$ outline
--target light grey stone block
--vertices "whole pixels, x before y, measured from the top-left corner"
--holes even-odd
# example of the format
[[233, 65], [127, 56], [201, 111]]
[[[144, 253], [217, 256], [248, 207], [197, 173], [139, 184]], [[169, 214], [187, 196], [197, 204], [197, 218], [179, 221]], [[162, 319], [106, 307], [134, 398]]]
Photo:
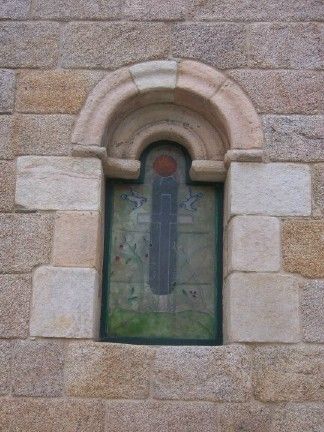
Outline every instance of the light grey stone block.
[[324, 162], [323, 164], [319, 164], [313, 165], [312, 174], [313, 197], [314, 207], [314, 212], [318, 215], [324, 215]]
[[306, 283], [303, 289], [301, 304], [301, 315], [303, 334], [304, 338], [307, 342], [324, 343], [324, 281], [318, 280], [314, 280]]
[[101, 192], [102, 173], [100, 160], [95, 158], [50, 157], [24, 156], [17, 159], [16, 204], [21, 207], [31, 209], [56, 210], [99, 210], [100, 206]]
[[298, 285], [295, 278], [292, 276], [262, 273], [234, 273], [227, 277], [223, 296], [224, 300], [224, 335], [226, 342], [298, 342], [300, 339], [299, 328], [299, 300]]
[[270, 217], [256, 216], [237, 216], [231, 219], [228, 229], [229, 242], [229, 255], [228, 259], [229, 271], [257, 271], [262, 272], [279, 270], [281, 257], [280, 248], [280, 224], [278, 219]]
[[0, 23], [0, 38], [1, 42], [0, 49], [0, 67], [48, 67], [56, 65], [58, 59], [59, 41], [59, 23], [54, 23], [8, 22]]
[[228, 198], [228, 208], [230, 215], [245, 214], [254, 214], [278, 216], [291, 216], [295, 215], [304, 216], [310, 215], [311, 211], [311, 181], [310, 170], [307, 165], [299, 165], [280, 163], [271, 163], [267, 164], [253, 163], [232, 163], [229, 171], [229, 175], [227, 179], [229, 191]]
[[99, 308], [100, 298], [98, 275], [94, 269], [52, 267], [43, 266], [36, 269], [33, 276], [33, 293], [31, 313], [30, 332], [32, 336], [74, 338], [93, 338], [98, 336], [100, 307]]
[[[0, 112], [12, 112], [14, 107], [15, 82], [15, 72], [13, 71], [1, 69], [0, 72]], [[1, 47], [0, 50], [1, 53]], [[0, 62], [1, 64], [1, 59]]]
[[67, 2], [64, 0], [35, 0], [33, 4], [32, 17], [36, 18], [49, 19], [71, 20], [72, 19], [98, 19], [102, 20], [109, 19], [116, 19], [120, 17], [122, 0], [111, 0], [107, 1], [97, 0], [70, 0]]
[[0, 18], [9, 19], [18, 19], [25, 18], [28, 16], [31, 0], [2, 0], [0, 4]]

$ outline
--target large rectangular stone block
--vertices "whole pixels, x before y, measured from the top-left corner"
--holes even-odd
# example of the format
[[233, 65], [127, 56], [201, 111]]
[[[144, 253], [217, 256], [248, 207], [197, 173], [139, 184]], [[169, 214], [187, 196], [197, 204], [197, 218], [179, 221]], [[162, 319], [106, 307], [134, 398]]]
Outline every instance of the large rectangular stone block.
[[324, 160], [324, 117], [319, 115], [313, 116], [294, 115], [288, 116], [268, 115], [270, 116], [263, 116], [263, 121], [265, 132], [265, 150], [270, 159], [274, 161], [298, 161], [312, 162]]
[[324, 395], [324, 380], [323, 369], [324, 347], [307, 345], [302, 347], [282, 346], [265, 346], [254, 349], [254, 376], [253, 378], [255, 397], [263, 401], [279, 402], [300, 401], [323, 401]]
[[17, 158], [16, 205], [28, 209], [59, 210], [100, 210], [102, 176], [101, 163], [100, 159], [92, 158], [50, 157], [25, 156]]
[[307, 342], [324, 343], [324, 281], [318, 280], [314, 280], [305, 283], [303, 290], [301, 301], [301, 316], [303, 335], [304, 338]]
[[89, 342], [90, 343], [73, 343], [69, 345], [66, 355], [65, 371], [66, 385], [66, 391], [68, 395], [82, 397], [112, 399], [116, 398], [127, 399], [144, 399], [148, 397], [149, 391], [150, 369], [155, 350], [151, 347]]
[[219, 405], [219, 432], [273, 432], [272, 425], [273, 411], [272, 413], [271, 407], [259, 403], [254, 402], [250, 403], [227, 403]]
[[298, 219], [285, 221], [282, 232], [282, 243], [283, 265], [285, 271], [297, 273], [310, 278], [324, 278], [324, 220], [310, 220], [312, 219], [299, 220]]
[[29, 313], [31, 297], [31, 277], [28, 275], [9, 275], [1, 274], [0, 279], [0, 338], [11, 338], [18, 337], [25, 338], [28, 336], [29, 320]]
[[93, 269], [77, 268], [67, 268], [43, 266], [36, 269], [33, 276], [33, 292], [30, 325], [30, 334], [33, 336], [52, 337], [73, 338], [93, 338], [98, 336], [100, 307], [100, 296], [98, 276], [97, 272]]
[[319, 24], [315, 23], [295, 23], [291, 24], [285, 23], [259, 23], [251, 26], [250, 41], [250, 66], [262, 68], [283, 68], [306, 69], [313, 69], [320, 68], [323, 64], [323, 58], [321, 50], [321, 28]]
[[304, 216], [310, 215], [311, 211], [311, 181], [310, 170], [307, 165], [301, 165], [278, 163], [232, 163], [230, 169], [227, 181], [228, 193], [228, 209], [229, 215], [246, 214], [254, 214], [278, 216], [291, 216], [295, 215]]
[[234, 271], [276, 271], [280, 269], [281, 254], [280, 249], [280, 224], [277, 218], [258, 216], [237, 216], [230, 220], [228, 231], [228, 262], [229, 272]]
[[272, 429], [268, 432], [305, 432], [307, 431], [322, 432], [324, 424], [324, 403], [287, 403], [276, 408], [272, 416]]
[[195, 432], [199, 431], [206, 432], [219, 432], [218, 415], [218, 407], [214, 404], [210, 403], [184, 402], [186, 403], [176, 402], [148, 401], [110, 401], [106, 403], [106, 432], [118, 432], [122, 431], [133, 432], [158, 432], [156, 431], [178, 432], [182, 431], [189, 432]]
[[242, 24], [229, 24], [179, 24], [175, 25], [172, 35], [172, 52], [175, 57], [192, 58], [212, 65], [220, 69], [236, 67], [241, 67], [247, 65], [246, 39], [247, 37], [246, 29]]
[[25, 18], [28, 16], [31, 0], [2, 0], [0, 4], [0, 18], [9, 19], [18, 19]]
[[11, 389], [11, 359], [12, 343], [9, 341], [0, 341], [0, 395], [5, 395], [10, 393]]
[[35, 0], [33, 4], [33, 9], [31, 12], [32, 18], [53, 19], [67, 20], [76, 19], [99, 19], [103, 20], [108, 19], [116, 19], [120, 17], [121, 4], [122, 4], [121, 0], [111, 0], [107, 1], [95, 0], [70, 0], [67, 2], [64, 0]]
[[14, 116], [13, 127], [13, 143], [17, 155], [68, 155], [71, 151], [71, 135], [74, 122], [74, 116], [68, 115], [27, 115], [18, 115]]
[[14, 207], [14, 199], [15, 191], [16, 175], [15, 177], [16, 168], [15, 163], [10, 161], [0, 161], [0, 211], [12, 211]]
[[79, 111], [90, 91], [94, 86], [103, 76], [102, 72], [86, 71], [48, 70], [44, 71], [35, 70], [31, 71], [24, 71], [19, 74], [17, 85], [16, 106], [17, 111], [28, 113], [75, 113]]
[[[12, 120], [12, 116], [10, 115], [1, 115], [0, 118], [0, 159], [2, 159], [9, 160], [14, 158], [14, 150], [11, 138]], [[1, 89], [0, 91], [0, 96], [1, 94]]]
[[12, 366], [13, 394], [19, 396], [48, 396], [52, 397], [62, 395], [63, 387], [63, 344], [59, 342], [55, 342], [27, 340], [16, 341], [14, 345], [12, 361]]
[[119, 67], [124, 64], [134, 63], [150, 59], [165, 58], [169, 52], [170, 42], [169, 27], [163, 23], [137, 23], [72, 23], [67, 26], [62, 47], [63, 52], [62, 61], [64, 67], [73, 68], [80, 68], [84, 67], [97, 68], [107, 68], [111, 69]]
[[35, 214], [0, 214], [0, 272], [23, 272], [30, 271], [34, 266], [49, 262], [51, 250], [51, 243], [53, 227], [53, 219], [51, 215], [43, 215]]
[[163, 0], [163, 3], [159, 0], [151, 0], [149, 3], [145, 0], [126, 0], [123, 7], [123, 16], [131, 19], [142, 20], [155, 20], [159, 21], [166, 20], [182, 20], [186, 17], [186, 13], [190, 6], [190, 2], [187, 2], [187, 0], [181, 0], [174, 2], [171, 0]]
[[157, 349], [152, 376], [152, 387], [153, 397], [157, 399], [185, 400], [196, 401], [202, 400], [207, 401], [235, 401], [240, 402], [248, 400], [251, 396], [250, 367], [250, 359], [249, 350], [243, 347], [236, 346], [200, 347], [165, 347]]
[[[12, 112], [14, 107], [15, 87], [15, 71], [4, 70], [0, 70], [0, 112]], [[0, 51], [1, 53], [1, 48]]]
[[236, 70], [228, 71], [229, 75], [237, 81], [247, 93], [257, 110], [262, 113], [287, 114], [317, 114], [323, 111], [324, 105], [324, 96], [321, 90], [324, 77], [324, 73], [321, 71], [272, 70], [253, 70]]
[[22, 22], [5, 22], [0, 24], [0, 38], [1, 42], [0, 49], [0, 67], [46, 67], [55, 66], [58, 60], [59, 42], [59, 32], [60, 28], [58, 23]]
[[224, 301], [224, 337], [227, 342], [298, 342], [300, 339], [299, 328], [299, 298], [298, 285], [294, 277], [284, 275], [261, 273], [234, 273], [229, 276], [226, 281], [223, 295]]

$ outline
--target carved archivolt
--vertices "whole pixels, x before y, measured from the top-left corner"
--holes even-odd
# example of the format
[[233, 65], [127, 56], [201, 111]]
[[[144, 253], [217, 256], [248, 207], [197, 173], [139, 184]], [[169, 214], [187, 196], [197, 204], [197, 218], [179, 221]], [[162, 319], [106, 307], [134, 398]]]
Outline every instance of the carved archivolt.
[[185, 60], [178, 61], [152, 61], [123, 68], [107, 75], [91, 92], [78, 118], [72, 139], [74, 144], [74, 154], [98, 154], [103, 160], [106, 174], [111, 177], [134, 178], [138, 177], [140, 166], [139, 157], [146, 146], [155, 141], [162, 140], [176, 141], [187, 149], [193, 161], [191, 176], [197, 180], [221, 180], [225, 175], [226, 170], [224, 161], [237, 160], [260, 160], [262, 156], [263, 135], [259, 118], [250, 101], [240, 88], [223, 74], [201, 63]]

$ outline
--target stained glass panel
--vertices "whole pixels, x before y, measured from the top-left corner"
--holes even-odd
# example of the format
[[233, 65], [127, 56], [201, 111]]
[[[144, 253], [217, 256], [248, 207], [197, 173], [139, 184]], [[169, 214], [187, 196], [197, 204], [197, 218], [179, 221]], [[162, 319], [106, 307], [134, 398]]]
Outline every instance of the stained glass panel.
[[153, 146], [143, 160], [144, 166], [144, 174], [141, 182], [112, 182], [108, 183], [109, 215], [110, 230], [106, 240], [109, 246], [106, 259], [106, 277], [104, 282], [106, 293], [104, 308], [104, 336], [109, 338], [137, 338], [151, 340], [170, 340], [215, 342], [218, 336], [219, 313], [216, 306], [219, 301], [217, 276], [219, 232], [217, 220], [221, 223], [219, 200], [214, 184], [188, 184], [188, 162], [181, 147], [166, 143]]

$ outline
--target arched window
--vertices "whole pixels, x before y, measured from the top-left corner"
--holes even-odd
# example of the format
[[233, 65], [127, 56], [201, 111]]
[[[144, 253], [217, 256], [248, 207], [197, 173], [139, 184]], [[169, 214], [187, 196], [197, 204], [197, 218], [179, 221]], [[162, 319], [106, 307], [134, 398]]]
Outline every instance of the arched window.
[[219, 183], [191, 182], [189, 175], [191, 161], [186, 151], [178, 144], [167, 141], [160, 141], [149, 146], [141, 156], [141, 175], [137, 181], [108, 180], [106, 190], [106, 222], [104, 279], [101, 336], [104, 340], [138, 343], [181, 344], [221, 344], [222, 218], [223, 185]]

